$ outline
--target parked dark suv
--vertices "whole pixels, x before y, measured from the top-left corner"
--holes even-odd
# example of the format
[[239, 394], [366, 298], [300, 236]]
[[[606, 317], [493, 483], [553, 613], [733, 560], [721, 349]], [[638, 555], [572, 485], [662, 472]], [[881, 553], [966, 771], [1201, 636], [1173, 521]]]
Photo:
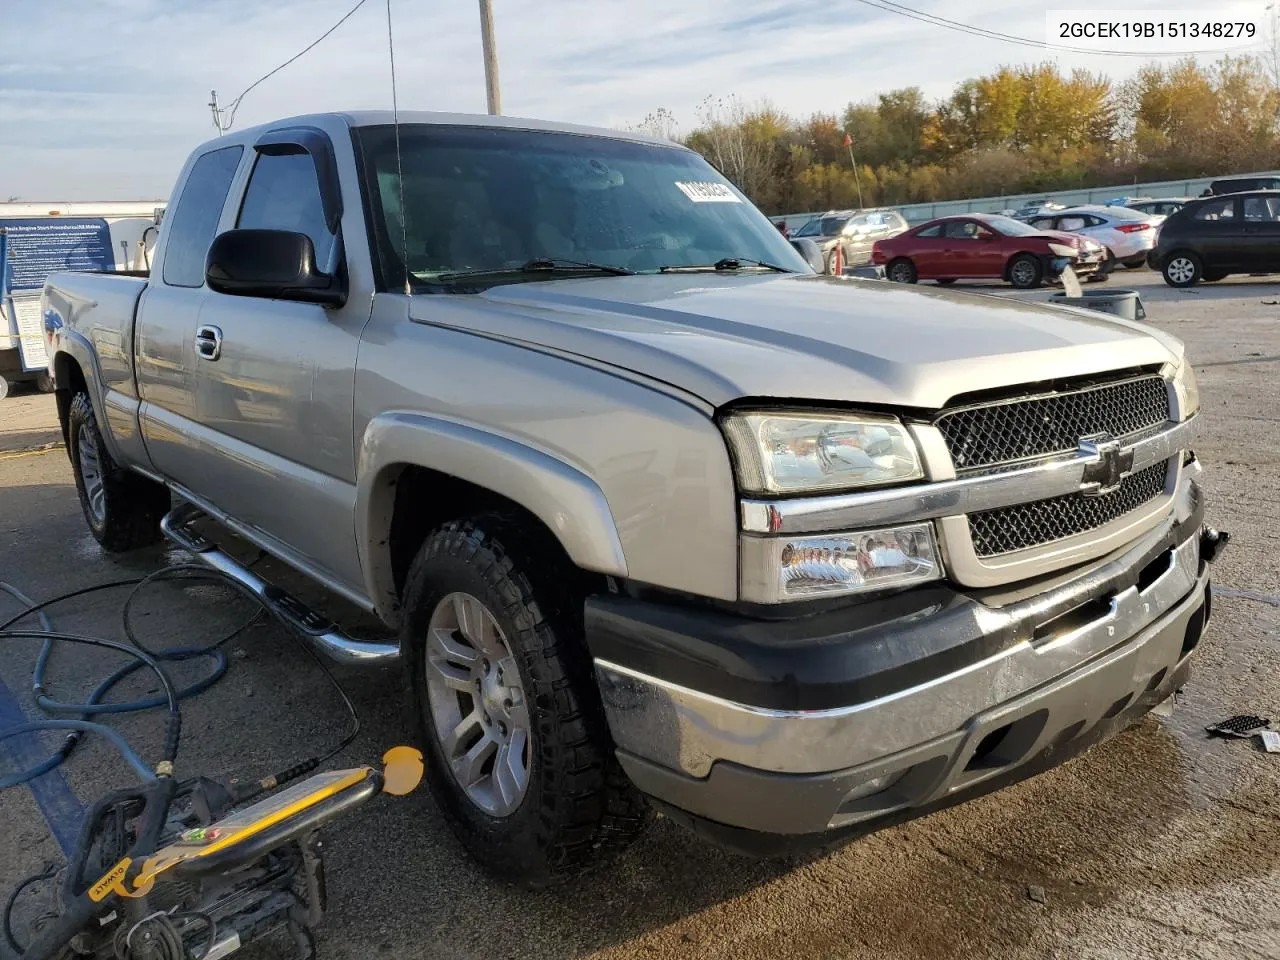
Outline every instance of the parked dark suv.
[[1208, 195], [1220, 196], [1234, 193], [1280, 189], [1280, 177], [1266, 176], [1262, 177], [1242, 178], [1231, 178], [1212, 181], [1208, 189]]
[[1167, 218], [1161, 226], [1149, 263], [1162, 271], [1165, 281], [1174, 287], [1186, 287], [1202, 281], [1216, 281], [1232, 273], [1260, 273], [1280, 271], [1280, 190], [1268, 190], [1199, 199]]

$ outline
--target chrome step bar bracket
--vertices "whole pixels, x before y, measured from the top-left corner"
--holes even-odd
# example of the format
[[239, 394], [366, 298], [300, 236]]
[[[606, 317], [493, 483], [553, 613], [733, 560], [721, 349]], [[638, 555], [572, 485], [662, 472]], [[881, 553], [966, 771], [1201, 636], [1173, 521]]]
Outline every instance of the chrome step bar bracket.
[[337, 664], [368, 666], [388, 664], [400, 658], [397, 645], [362, 641], [348, 637], [333, 622], [285, 591], [261, 578], [192, 527], [193, 522], [208, 516], [192, 505], [182, 503], [161, 519], [161, 530], [170, 541], [193, 555], [200, 563], [240, 584], [321, 653]]

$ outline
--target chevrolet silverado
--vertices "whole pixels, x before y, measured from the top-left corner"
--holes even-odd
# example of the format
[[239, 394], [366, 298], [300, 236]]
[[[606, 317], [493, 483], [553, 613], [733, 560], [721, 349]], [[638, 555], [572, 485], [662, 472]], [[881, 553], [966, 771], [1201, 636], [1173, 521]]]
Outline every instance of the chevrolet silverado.
[[[466, 846], [492, 872], [527, 883], [552, 881], [635, 836], [652, 807], [727, 847], [764, 853], [833, 842], [988, 791], [1053, 764], [1131, 722], [1182, 685], [1209, 614], [1208, 564], [1219, 541], [1204, 522], [1194, 438], [1200, 397], [1179, 341], [1136, 322], [1044, 304], [816, 275], [772, 224], [697, 153], [636, 134], [505, 118], [372, 112], [303, 116], [229, 134], [196, 148], [177, 180], [148, 277], [58, 273], [47, 282], [42, 305], [61, 421], [86, 522], [105, 550], [126, 551], [167, 536], [264, 597], [320, 648], [350, 664], [401, 661], [435, 796]], [[230, 530], [385, 623], [395, 642], [360, 641], [232, 557], [223, 533]]]

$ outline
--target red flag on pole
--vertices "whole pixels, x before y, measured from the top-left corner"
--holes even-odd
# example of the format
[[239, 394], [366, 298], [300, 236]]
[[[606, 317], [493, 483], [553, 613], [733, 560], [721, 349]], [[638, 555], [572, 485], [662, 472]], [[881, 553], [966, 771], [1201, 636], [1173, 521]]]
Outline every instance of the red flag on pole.
[[852, 139], [850, 134], [846, 133], [844, 137], [843, 144], [846, 148], [852, 146]]

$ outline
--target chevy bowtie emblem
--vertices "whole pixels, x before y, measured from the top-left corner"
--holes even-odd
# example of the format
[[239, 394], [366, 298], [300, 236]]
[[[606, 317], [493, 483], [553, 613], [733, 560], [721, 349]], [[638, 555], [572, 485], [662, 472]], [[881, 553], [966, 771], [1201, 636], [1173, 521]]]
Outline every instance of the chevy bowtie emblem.
[[1122, 450], [1119, 442], [1109, 435], [1104, 434], [1080, 439], [1078, 447], [1080, 454], [1092, 460], [1084, 465], [1081, 484], [1081, 493], [1086, 496], [1099, 496], [1113, 492], [1119, 488], [1122, 480], [1132, 472], [1134, 454], [1132, 449]]

